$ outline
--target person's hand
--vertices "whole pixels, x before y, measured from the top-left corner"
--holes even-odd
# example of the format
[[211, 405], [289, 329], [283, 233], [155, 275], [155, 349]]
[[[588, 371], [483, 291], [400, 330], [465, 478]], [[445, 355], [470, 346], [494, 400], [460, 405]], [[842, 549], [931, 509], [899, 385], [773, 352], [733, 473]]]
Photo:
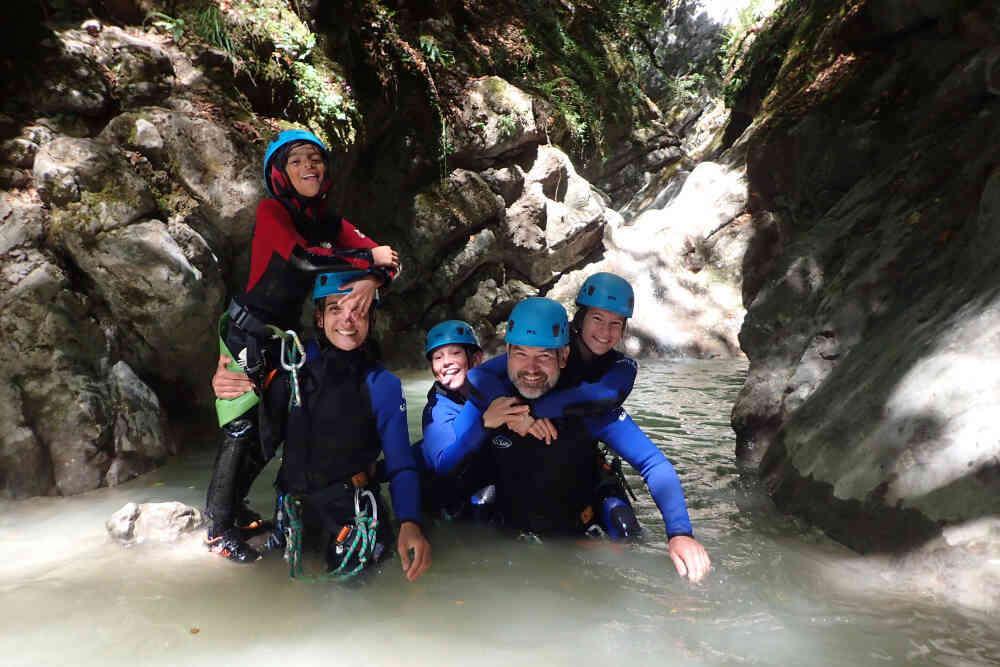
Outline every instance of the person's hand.
[[226, 366], [234, 361], [226, 355], [220, 355], [216, 371], [212, 379], [212, 387], [217, 398], [224, 399], [234, 399], [254, 389], [253, 383], [247, 375], [240, 371], [231, 371]]
[[413, 581], [423, 574], [431, 565], [431, 552], [430, 545], [423, 535], [419, 525], [412, 522], [403, 522], [400, 526], [397, 549], [402, 561], [402, 568], [408, 580]]
[[542, 418], [540, 419], [535, 419], [528, 432], [533, 436], [544, 441], [549, 446], [558, 436], [558, 432], [555, 426], [549, 418]]
[[681, 576], [685, 576], [692, 582], [699, 582], [710, 569], [711, 562], [706, 550], [698, 541], [691, 537], [680, 535], [669, 539], [669, 553], [677, 571]]
[[379, 284], [378, 278], [369, 275], [344, 285], [343, 289], [352, 289], [340, 300], [340, 307], [344, 310], [354, 310], [367, 316]]
[[379, 246], [371, 249], [374, 265], [379, 266], [388, 266], [398, 270], [399, 262], [399, 257], [397, 252], [389, 246]]
[[522, 419], [521, 415], [528, 415], [529, 410], [529, 406], [523, 403], [517, 397], [499, 397], [494, 400], [483, 414], [482, 416], [484, 428], [493, 429], [505, 425], [509, 426], [517, 420]]

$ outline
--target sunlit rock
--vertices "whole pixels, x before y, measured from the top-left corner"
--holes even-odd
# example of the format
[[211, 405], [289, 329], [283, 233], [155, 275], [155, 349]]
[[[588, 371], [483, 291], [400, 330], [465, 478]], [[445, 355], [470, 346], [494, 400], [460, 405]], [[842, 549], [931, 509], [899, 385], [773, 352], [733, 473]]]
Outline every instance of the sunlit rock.
[[544, 125], [538, 102], [534, 97], [497, 76], [490, 76], [470, 80], [458, 103], [459, 115], [457, 122], [447, 126], [447, 138], [454, 150], [451, 160], [456, 165], [467, 168], [489, 167], [495, 159], [503, 155], [517, 152], [532, 144], [539, 144], [546, 141]]
[[157, 503], [128, 503], [112, 515], [105, 525], [109, 535], [112, 539], [126, 546], [152, 541], [157, 542], [175, 542], [184, 535], [201, 529], [206, 523], [201, 511], [179, 502], [173, 501]]

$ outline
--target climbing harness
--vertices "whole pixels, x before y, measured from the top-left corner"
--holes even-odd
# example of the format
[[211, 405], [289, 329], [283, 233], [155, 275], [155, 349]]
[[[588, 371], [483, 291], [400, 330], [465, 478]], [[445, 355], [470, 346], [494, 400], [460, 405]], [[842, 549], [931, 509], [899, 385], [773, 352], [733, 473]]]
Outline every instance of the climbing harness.
[[[316, 582], [327, 581], [345, 581], [355, 576], [377, 559], [378, 506], [374, 494], [367, 489], [355, 488], [354, 493], [355, 516], [354, 525], [344, 525], [331, 547], [339, 560], [339, 565], [322, 575], [306, 574], [302, 563], [303, 543], [303, 528], [300, 513], [302, 499], [285, 494], [282, 499], [282, 509], [286, 523], [285, 559], [289, 564], [289, 578]], [[367, 500], [367, 508], [362, 507], [362, 500]], [[356, 564], [351, 567], [352, 560]]]

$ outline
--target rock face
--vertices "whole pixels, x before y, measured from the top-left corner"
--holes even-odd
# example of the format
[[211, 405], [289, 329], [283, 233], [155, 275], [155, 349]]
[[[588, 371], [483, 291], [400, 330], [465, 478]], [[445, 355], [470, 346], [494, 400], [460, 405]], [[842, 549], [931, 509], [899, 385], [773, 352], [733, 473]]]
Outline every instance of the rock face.
[[[498, 342], [497, 328], [519, 299], [550, 288], [562, 274], [601, 250], [604, 228], [621, 220], [586, 180], [580, 177], [564, 152], [544, 142], [544, 135], [533, 122], [534, 101], [522, 91], [494, 77], [473, 83], [460, 106], [472, 114], [469, 126], [455, 134], [462, 163], [474, 169], [455, 169], [443, 180], [416, 194], [407, 213], [412, 229], [403, 255], [411, 260], [387, 297], [388, 323], [380, 324], [383, 338], [391, 334], [394, 345], [388, 353], [400, 362], [422, 365], [424, 333], [441, 320], [461, 315], [474, 324], [488, 349]], [[495, 128], [518, 109], [522, 112], [502, 140]], [[487, 92], [510, 103], [484, 102]]]
[[[741, 141], [748, 150], [747, 173], [754, 216], [770, 218], [772, 270], [744, 291], [749, 308], [739, 339], [751, 362], [748, 379], [732, 412], [740, 459], [759, 469], [779, 507], [807, 517], [840, 541], [861, 551], [907, 552], [912, 563], [933, 566], [935, 576], [972, 604], [995, 609], [1000, 603], [1000, 579], [988, 563], [1000, 553], [1000, 429], [995, 416], [1000, 397], [1000, 262], [998, 258], [1000, 217], [1000, 11], [993, 2], [921, 3], [875, 0], [854, 4], [852, 11], [809, 34], [794, 33], [801, 17], [794, 8], [771, 30], [793, 34], [780, 75], [759, 105], [760, 112]], [[838, 3], [813, 2], [807, 11], [825, 11]]]

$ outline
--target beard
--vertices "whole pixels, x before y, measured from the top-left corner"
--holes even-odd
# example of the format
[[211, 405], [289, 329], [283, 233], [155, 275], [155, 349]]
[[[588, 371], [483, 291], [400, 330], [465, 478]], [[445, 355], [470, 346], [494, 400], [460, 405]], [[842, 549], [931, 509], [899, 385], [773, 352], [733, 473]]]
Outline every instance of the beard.
[[558, 373], [554, 376], [544, 376], [544, 380], [540, 382], [529, 382], [526, 378], [527, 374], [523, 372], [512, 374], [508, 369], [508, 378], [523, 397], [530, 400], [536, 399], [546, 394], [554, 388], [558, 379]]

